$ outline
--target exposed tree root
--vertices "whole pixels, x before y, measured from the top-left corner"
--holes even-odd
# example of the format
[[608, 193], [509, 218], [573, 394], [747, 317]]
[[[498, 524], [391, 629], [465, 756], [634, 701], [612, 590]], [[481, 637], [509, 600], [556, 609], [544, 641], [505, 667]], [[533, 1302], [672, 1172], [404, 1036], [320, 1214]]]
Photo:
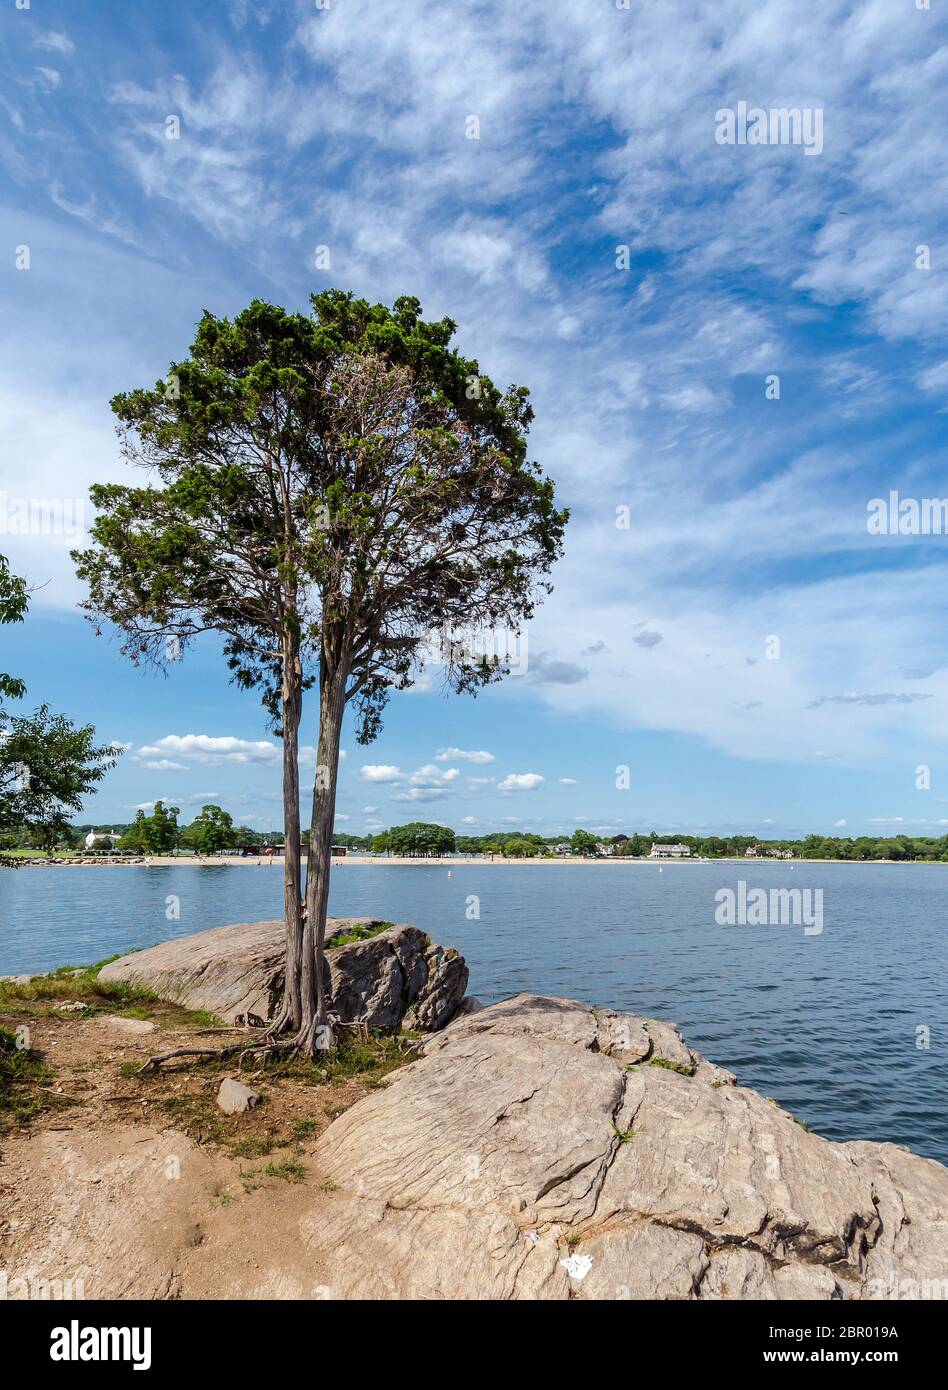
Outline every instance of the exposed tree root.
[[157, 1054], [147, 1059], [135, 1074], [158, 1068], [165, 1062], [182, 1057], [208, 1057], [220, 1059], [239, 1056], [241, 1066], [245, 1059], [254, 1058], [263, 1061], [280, 1054], [290, 1061], [300, 1057], [315, 1062], [335, 1045], [335, 1031], [332, 1024], [313, 1019], [290, 1037], [278, 1037], [272, 1028], [260, 1041], [236, 1043], [223, 1048], [203, 1047], [187, 1047], [175, 1049], [163, 1054]]

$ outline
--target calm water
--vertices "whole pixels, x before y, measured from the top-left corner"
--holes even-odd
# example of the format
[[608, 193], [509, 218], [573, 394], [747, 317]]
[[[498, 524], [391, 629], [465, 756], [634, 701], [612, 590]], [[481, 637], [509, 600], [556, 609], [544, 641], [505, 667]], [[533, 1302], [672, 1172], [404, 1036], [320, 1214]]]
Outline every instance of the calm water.
[[[948, 893], [948, 865], [696, 864], [645, 865], [453, 867], [391, 867], [336, 864], [330, 908], [335, 915], [367, 915], [415, 924], [464, 953], [471, 968], [471, 991], [487, 1002], [521, 991], [559, 994], [674, 1020], [692, 1045], [829, 1137], [889, 1139], [948, 1162], [948, 1085], [944, 1055], [948, 1024], [945, 991], [948, 944], [943, 913]], [[281, 866], [0, 870], [0, 974], [80, 963], [216, 925], [281, 916]], [[808, 938], [801, 927], [722, 927], [714, 924], [715, 892], [742, 879], [750, 886], [824, 889], [824, 931]], [[166, 921], [166, 897], [180, 898], [180, 921]], [[930, 1050], [916, 1048], [916, 1028], [930, 1029]], [[467, 919], [470, 896], [479, 898], [480, 920]]]

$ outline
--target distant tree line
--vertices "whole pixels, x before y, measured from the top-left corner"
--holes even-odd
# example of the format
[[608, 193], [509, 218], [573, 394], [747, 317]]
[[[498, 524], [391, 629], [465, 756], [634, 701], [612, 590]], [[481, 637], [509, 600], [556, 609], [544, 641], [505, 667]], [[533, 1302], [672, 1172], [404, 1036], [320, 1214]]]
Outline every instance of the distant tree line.
[[[601, 838], [582, 828], [568, 836], [546, 836], [523, 830], [505, 830], [476, 835], [461, 835], [437, 823], [412, 822], [372, 835], [333, 833], [333, 844], [351, 850], [408, 857], [429, 857], [455, 853], [520, 858], [551, 857], [567, 845], [572, 855], [595, 857], [609, 852], [612, 858], [648, 857], [654, 844], [674, 840], [689, 847], [692, 856], [716, 859], [741, 857], [756, 848], [758, 858], [791, 853], [795, 859], [824, 859], [856, 862], [878, 860], [948, 862], [948, 835], [936, 838], [901, 835], [894, 837], [830, 837], [813, 834], [802, 839], [761, 840], [751, 836], [695, 836], [637, 832]], [[142, 855], [168, 854], [181, 849], [205, 856], [239, 848], [282, 846], [285, 839], [279, 829], [262, 832], [233, 823], [231, 815], [214, 804], [206, 805], [189, 825], [178, 826], [179, 808], [157, 802], [149, 815], [141, 809], [132, 823], [60, 825], [51, 845], [41, 844], [26, 826], [0, 835], [0, 851], [31, 848], [81, 849], [88, 831], [120, 833], [117, 849]]]
[[886, 860], [948, 862], [948, 837], [830, 837], [813, 834], [801, 839], [762, 840], [752, 836], [698, 836], [652, 832], [615, 835], [604, 838], [579, 828], [569, 836], [545, 836], [524, 830], [496, 831], [478, 835], [460, 835], [441, 825], [414, 823], [392, 828], [374, 836], [335, 835], [334, 842], [348, 848], [408, 856], [447, 854], [490, 854], [513, 858], [527, 858], [553, 855], [565, 844], [573, 855], [595, 856], [611, 850], [611, 857], [648, 857], [654, 844], [672, 841], [688, 846], [693, 857], [718, 858], [742, 857], [755, 849], [759, 858], [790, 853], [797, 859], [832, 859], [844, 861]]

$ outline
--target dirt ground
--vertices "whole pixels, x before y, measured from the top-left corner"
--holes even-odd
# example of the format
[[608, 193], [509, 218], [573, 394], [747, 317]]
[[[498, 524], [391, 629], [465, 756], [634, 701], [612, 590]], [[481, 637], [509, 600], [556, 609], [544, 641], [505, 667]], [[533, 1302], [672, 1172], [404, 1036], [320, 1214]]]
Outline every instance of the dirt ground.
[[[226, 1045], [242, 1038], [235, 1030], [208, 1032], [207, 1021], [156, 1001], [106, 998], [81, 988], [57, 1000], [55, 980], [41, 999], [29, 998], [31, 990], [0, 985], [0, 1022], [9, 1036], [27, 1027], [32, 1071], [1, 1089], [6, 1102], [0, 1115], [0, 1297], [330, 1298], [332, 1273], [319, 1249], [319, 1225], [333, 1216], [334, 1187], [321, 1178], [313, 1154], [315, 1142], [332, 1120], [415, 1055], [411, 1037], [352, 1039], [323, 1066], [239, 1064], [235, 1059], [167, 1062], [160, 1071], [136, 1072], [151, 1054], [183, 1046]], [[227, 1116], [215, 1104], [220, 1079], [234, 1074], [261, 1094], [260, 1103], [243, 1115]]]

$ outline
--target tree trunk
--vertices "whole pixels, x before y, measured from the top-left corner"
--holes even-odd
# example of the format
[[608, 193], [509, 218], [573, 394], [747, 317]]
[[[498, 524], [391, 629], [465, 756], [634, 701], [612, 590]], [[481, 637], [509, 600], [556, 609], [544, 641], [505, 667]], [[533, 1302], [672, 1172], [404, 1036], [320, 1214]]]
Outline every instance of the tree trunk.
[[298, 748], [302, 703], [302, 672], [298, 634], [292, 629], [284, 635], [282, 695], [284, 835], [284, 907], [286, 934], [285, 981], [282, 1009], [271, 1030], [274, 1034], [288, 1030], [298, 1031], [302, 1024], [301, 989], [301, 969], [304, 937], [301, 883], [301, 822], [299, 804], [299, 775]]
[[307, 864], [301, 983], [302, 1023], [300, 1037], [301, 1050], [310, 1057], [332, 1045], [332, 1031], [329, 1027], [324, 972], [324, 950], [340, 740], [346, 701], [347, 660], [339, 661], [331, 670], [324, 658], [320, 684], [320, 725]]

